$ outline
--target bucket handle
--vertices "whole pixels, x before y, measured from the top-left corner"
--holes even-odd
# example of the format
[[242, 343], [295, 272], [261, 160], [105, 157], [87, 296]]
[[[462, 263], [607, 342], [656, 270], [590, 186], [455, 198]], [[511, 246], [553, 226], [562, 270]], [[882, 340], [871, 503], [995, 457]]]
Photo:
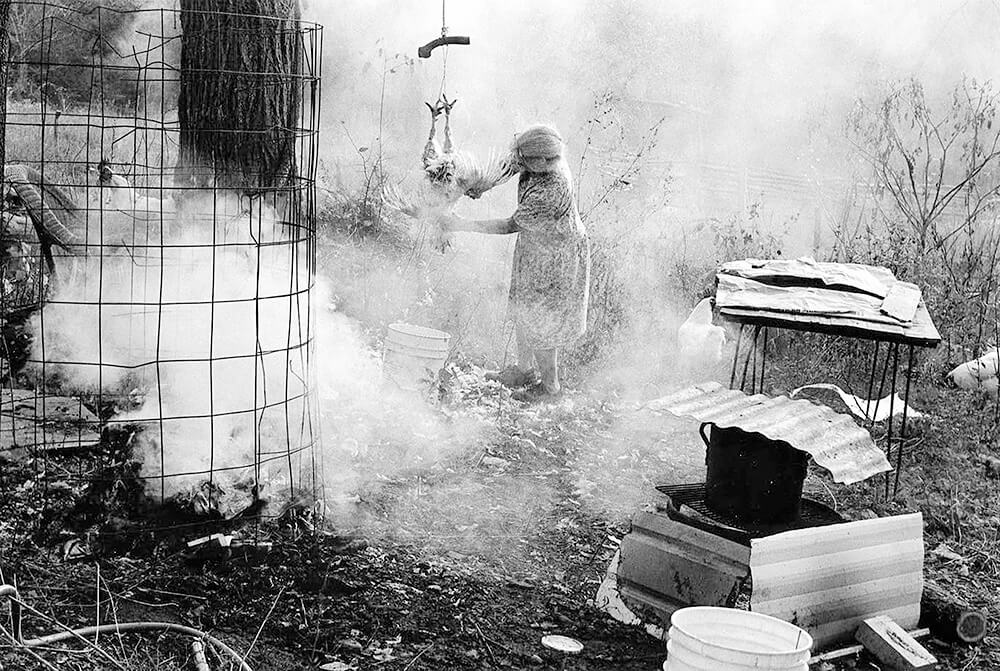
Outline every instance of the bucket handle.
[[713, 425], [713, 422], [703, 422], [699, 428], [699, 433], [707, 449], [711, 448], [710, 447], [710, 440], [709, 436], [705, 432], [705, 428]]

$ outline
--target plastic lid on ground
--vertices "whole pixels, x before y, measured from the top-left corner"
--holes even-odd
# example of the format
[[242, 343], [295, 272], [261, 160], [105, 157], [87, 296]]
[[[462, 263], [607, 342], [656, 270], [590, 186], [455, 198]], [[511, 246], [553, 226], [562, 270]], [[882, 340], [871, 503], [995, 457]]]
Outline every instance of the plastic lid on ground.
[[541, 638], [542, 645], [550, 649], [568, 654], [579, 654], [584, 648], [583, 644], [578, 640], [568, 637], [560, 635], [547, 635]]

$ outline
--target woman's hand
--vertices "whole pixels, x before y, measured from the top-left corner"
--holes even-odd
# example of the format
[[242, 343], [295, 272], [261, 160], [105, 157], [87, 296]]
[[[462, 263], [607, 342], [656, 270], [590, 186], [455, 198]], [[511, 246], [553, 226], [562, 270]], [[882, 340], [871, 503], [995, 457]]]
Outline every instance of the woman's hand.
[[454, 230], [454, 221], [456, 217], [449, 213], [443, 213], [436, 217], [431, 235], [430, 242], [432, 248], [444, 254], [451, 245], [452, 232]]
[[431, 237], [430, 244], [433, 249], [443, 254], [453, 245], [451, 240], [452, 236], [451, 232], [443, 230], [440, 227], [435, 229]]
[[438, 216], [436, 220], [436, 224], [442, 231], [449, 232], [459, 230], [458, 226], [460, 221], [460, 218], [453, 214], [449, 213], [445, 213]]

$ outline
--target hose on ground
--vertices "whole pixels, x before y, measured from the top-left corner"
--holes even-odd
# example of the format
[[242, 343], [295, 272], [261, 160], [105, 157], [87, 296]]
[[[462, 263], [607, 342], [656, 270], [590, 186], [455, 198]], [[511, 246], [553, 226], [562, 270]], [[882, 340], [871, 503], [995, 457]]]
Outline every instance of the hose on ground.
[[149, 621], [143, 622], [111, 623], [74, 629], [29, 639], [23, 639], [21, 632], [21, 609], [24, 604], [20, 601], [16, 587], [4, 584], [0, 588], [0, 598], [5, 598], [9, 601], [13, 627], [12, 634], [18, 644], [28, 647], [37, 647], [70, 640], [84, 638], [97, 634], [111, 634], [129, 632], [138, 632], [177, 633], [203, 640], [234, 660], [239, 666], [240, 671], [253, 671], [240, 654], [222, 641], [207, 633], [189, 626], [174, 623]]

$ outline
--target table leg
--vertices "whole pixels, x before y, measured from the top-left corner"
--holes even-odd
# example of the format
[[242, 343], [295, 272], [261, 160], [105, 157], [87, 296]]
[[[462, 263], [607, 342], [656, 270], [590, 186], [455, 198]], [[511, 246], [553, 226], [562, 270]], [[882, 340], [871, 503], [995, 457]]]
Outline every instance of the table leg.
[[764, 327], [763, 332], [763, 342], [761, 354], [761, 364], [759, 380], [759, 393], [764, 393], [764, 383], [766, 368], [769, 331], [767, 327]]
[[743, 333], [745, 327], [742, 323], [739, 330], [733, 358], [729, 388], [734, 390], [735, 386], [735, 379], [736, 373]]
[[[746, 354], [742, 371], [740, 386], [741, 391], [746, 391], [747, 373], [749, 368], [752, 376], [750, 393], [752, 393], [756, 382], [757, 347], [761, 326], [755, 326], [752, 340], [750, 348]], [[751, 359], [754, 366], [750, 369]]]
[[[892, 358], [893, 346], [891, 343], [887, 345], [887, 350], [884, 363], [883, 363], [878, 390], [874, 397], [869, 397], [875, 399], [875, 409], [873, 413], [868, 415], [869, 419], [877, 413], [879, 403], [885, 396], [885, 385]], [[875, 421], [869, 420], [873, 425]]]
[[[740, 374], [740, 391], [746, 391], [747, 381], [747, 369], [750, 365], [750, 356], [753, 354], [754, 346], [757, 340], [755, 335], [750, 342], [750, 346], [747, 350], [746, 354], [743, 358], [743, 370]], [[754, 326], [754, 331], [756, 331], [758, 327]]]
[[900, 429], [900, 444], [897, 451], [893, 493], [894, 498], [898, 491], [902, 463], [903, 451], [906, 439], [906, 430], [908, 417], [909, 399], [914, 363], [914, 355], [915, 349], [913, 345], [909, 345], [908, 350], [908, 365], [905, 374], [905, 383], [903, 401], [903, 410]]
[[[889, 354], [892, 360], [892, 375], [890, 384], [889, 411], [887, 419], [886, 448], [886, 453], [887, 459], [891, 461], [893, 442], [893, 433], [896, 390], [897, 377], [899, 353], [899, 345], [894, 343], [889, 345]], [[887, 472], [885, 478], [885, 498], [888, 502], [889, 497], [890, 479], [890, 473]], [[901, 449], [901, 444], [897, 449]]]
[[874, 387], [878, 365], [878, 359], [880, 344], [877, 340], [873, 342], [873, 353], [872, 362], [867, 391], [865, 397], [867, 399], [865, 413], [866, 418], [871, 417], [871, 404], [874, 393]]

